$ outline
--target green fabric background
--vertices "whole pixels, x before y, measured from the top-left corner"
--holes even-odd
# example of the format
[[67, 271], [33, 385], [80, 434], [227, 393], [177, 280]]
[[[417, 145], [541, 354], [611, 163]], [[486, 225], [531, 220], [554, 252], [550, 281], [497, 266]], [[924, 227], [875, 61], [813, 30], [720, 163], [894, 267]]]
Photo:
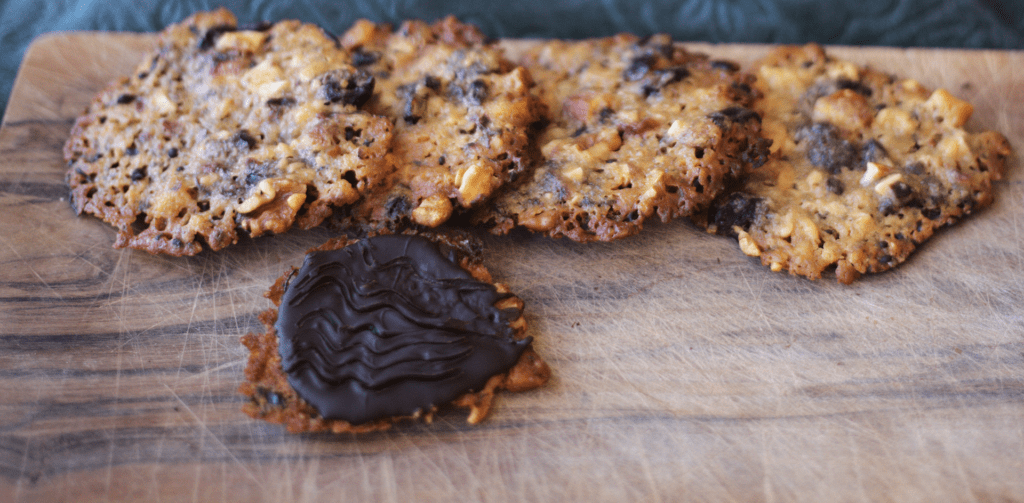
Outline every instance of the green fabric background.
[[691, 0], [638, 2], [626, 0], [538, 0], [491, 2], [475, 0], [384, 1], [366, 0], [323, 2], [308, 0], [295, 1], [135, 0], [0, 0], [0, 110], [5, 110], [16, 72], [27, 47], [41, 33], [66, 30], [155, 31], [194, 12], [222, 5], [232, 10], [243, 23], [291, 18], [317, 23], [333, 33], [341, 33], [357, 18], [396, 23], [409, 18], [432, 20], [450, 14], [476, 24], [493, 37], [548, 37], [577, 38], [609, 35], [623, 30], [643, 35], [663, 31], [683, 41], [791, 43], [816, 42], [829, 44], [1024, 49], [1024, 1], [1018, 0]]

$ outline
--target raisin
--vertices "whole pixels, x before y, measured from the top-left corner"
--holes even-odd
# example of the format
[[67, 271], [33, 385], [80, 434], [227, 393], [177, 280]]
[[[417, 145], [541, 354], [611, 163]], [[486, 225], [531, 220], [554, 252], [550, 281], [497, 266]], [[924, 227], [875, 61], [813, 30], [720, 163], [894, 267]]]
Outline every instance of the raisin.
[[223, 33], [231, 32], [236, 30], [235, 26], [225, 25], [219, 25], [210, 28], [205, 33], [199, 43], [199, 48], [202, 52], [208, 50], [215, 46], [216, 42]]
[[831, 176], [827, 179], [826, 184], [827, 190], [832, 193], [838, 195], [842, 195], [845, 191], [845, 186], [842, 180], [834, 176]]
[[137, 97], [131, 94], [120, 94], [116, 100], [116, 104], [130, 104], [135, 101]]
[[407, 215], [410, 211], [412, 209], [410, 201], [406, 198], [402, 196], [396, 196], [385, 202], [385, 211], [386, 217], [390, 220], [396, 220]]
[[684, 79], [690, 75], [690, 71], [685, 66], [677, 66], [673, 67], [650, 71], [641, 89], [642, 94], [645, 98], [651, 95], [659, 92], [666, 86], [670, 84]]
[[636, 81], [641, 79], [650, 71], [652, 66], [657, 62], [657, 58], [656, 54], [646, 53], [634, 57], [627, 68], [623, 71], [622, 78], [628, 81]]
[[478, 78], [470, 84], [468, 96], [473, 105], [479, 105], [487, 98], [488, 90], [486, 83]]
[[403, 119], [410, 124], [416, 124], [426, 111], [427, 104], [426, 101], [419, 91], [421, 88], [415, 83], [408, 84], [399, 86], [396, 91], [397, 96], [404, 99], [403, 114]]
[[728, 129], [729, 123], [733, 122], [738, 123], [743, 123], [753, 120], [760, 121], [760, 116], [752, 110], [738, 106], [733, 106], [708, 115], [707, 117], [715, 123], [720, 129]]
[[798, 140], [807, 142], [807, 158], [814, 165], [822, 168], [833, 174], [838, 174], [842, 168], [854, 166], [858, 157], [856, 148], [849, 142], [841, 137], [837, 128], [831, 124], [823, 123], [817, 123], [808, 128], [801, 129], [797, 134]]
[[177, 148], [173, 147], [167, 151], [167, 156], [170, 158], [176, 158], [179, 154], [179, 152]]
[[138, 154], [138, 149], [133, 143], [131, 146], [127, 147], [125, 151], [125, 155], [130, 156], [134, 156]]
[[424, 76], [423, 82], [424, 86], [436, 92], [440, 90], [442, 83], [439, 79], [431, 75]]
[[280, 98], [271, 98], [266, 101], [267, 106], [274, 108], [283, 107], [287, 107], [292, 106], [296, 104], [296, 99], [289, 97], [282, 97]]
[[239, 149], [243, 149], [250, 150], [256, 146], [259, 141], [245, 130], [237, 132], [232, 139], [233, 144]]
[[367, 51], [361, 47], [360, 47], [353, 50], [352, 55], [352, 61], [353, 65], [361, 67], [371, 65], [379, 61], [381, 56], [378, 52]]
[[742, 82], [735, 82], [730, 86], [740, 93], [745, 96], [750, 96], [753, 94], [753, 90], [749, 84]]
[[356, 107], [362, 106], [372, 95], [375, 84], [373, 76], [368, 73], [363, 71], [359, 71], [354, 75], [344, 77], [344, 84], [332, 75], [326, 76], [323, 80], [323, 85], [322, 89], [323, 97], [332, 103], [340, 102], [347, 105], [352, 105]]
[[740, 67], [738, 64], [731, 61], [725, 60], [712, 60], [711, 63], [711, 67], [715, 69], [723, 70], [731, 73], [739, 71]]
[[145, 179], [147, 176], [147, 167], [141, 167], [133, 170], [130, 176], [131, 181], [136, 182]]
[[863, 145], [861, 156], [864, 163], [871, 162], [877, 162], [886, 160], [888, 156], [888, 153], [884, 146], [876, 140], [872, 138]]
[[839, 78], [836, 82], [837, 89], [847, 89], [852, 90], [866, 97], [870, 97], [872, 94], [872, 90], [863, 83], [843, 78]]
[[717, 234], [734, 237], [738, 236], [733, 227], [739, 227], [744, 230], [748, 230], [760, 213], [764, 212], [765, 202], [763, 198], [755, 197], [748, 194], [737, 192], [729, 195], [726, 200], [712, 209], [711, 219], [715, 226]]
[[344, 130], [345, 140], [351, 142], [356, 138], [362, 135], [361, 134], [362, 130], [358, 130], [353, 128], [347, 125]]
[[904, 201], [913, 196], [914, 191], [910, 186], [905, 183], [900, 181], [892, 184], [891, 188], [894, 194], [899, 201]]
[[767, 162], [770, 151], [769, 149], [773, 142], [773, 140], [765, 138], [760, 138], [753, 142], [749, 143], [747, 149], [743, 151], [741, 158], [745, 162], [749, 163], [752, 168], [756, 169], [761, 167]]
[[284, 397], [280, 394], [261, 386], [257, 388], [257, 392], [269, 405], [278, 406], [284, 404]]
[[908, 164], [904, 167], [904, 171], [911, 174], [921, 175], [925, 173], [926, 170], [924, 164], [920, 162], [913, 162]]

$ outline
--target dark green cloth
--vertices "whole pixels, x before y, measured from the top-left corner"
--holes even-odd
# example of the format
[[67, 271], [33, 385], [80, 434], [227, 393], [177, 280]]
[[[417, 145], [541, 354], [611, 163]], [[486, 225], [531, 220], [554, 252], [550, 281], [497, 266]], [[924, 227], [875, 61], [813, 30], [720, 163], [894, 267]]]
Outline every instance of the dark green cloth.
[[242, 23], [293, 18], [316, 23], [333, 33], [341, 33], [357, 18], [396, 23], [409, 18], [433, 20], [449, 14], [476, 24], [493, 37], [544, 37], [577, 38], [610, 35], [623, 30], [641, 35], [664, 32], [684, 41], [772, 43], [799, 43], [814, 41], [827, 44], [1024, 49], [1024, 2], [1015, 0], [693, 0], [638, 2], [634, 0], [539, 0], [488, 2], [478, 0], [416, 1], [355, 0], [330, 2], [257, 0], [252, 2], [201, 0], [182, 1], [130, 0], [0, 0], [0, 103], [0, 110], [5, 110], [13, 81], [26, 48], [36, 36], [50, 31], [91, 30], [154, 32], [193, 13], [223, 5], [234, 11]]

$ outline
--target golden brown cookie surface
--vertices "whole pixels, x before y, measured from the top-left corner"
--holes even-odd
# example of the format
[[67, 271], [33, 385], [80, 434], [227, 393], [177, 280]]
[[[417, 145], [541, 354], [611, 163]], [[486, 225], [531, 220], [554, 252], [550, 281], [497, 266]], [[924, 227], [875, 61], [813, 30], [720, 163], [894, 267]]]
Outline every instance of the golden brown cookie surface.
[[738, 237], [741, 249], [772, 269], [815, 278], [834, 265], [838, 281], [848, 284], [864, 273], [885, 271], [906, 260], [909, 254], [940, 227], [948, 225], [993, 201], [992, 182], [1001, 178], [1011, 148], [1003, 136], [995, 132], [971, 133], [962, 128], [972, 113], [972, 106], [943, 89], [932, 91], [913, 80], [897, 78], [829, 56], [820, 46], [813, 44], [800, 47], [781, 47], [756, 67], [757, 86], [764, 96], [754, 105], [763, 116], [763, 131], [773, 141], [770, 162], [752, 174], [733, 192], [716, 203], [709, 216], [710, 230]]
[[162, 31], [157, 49], [143, 60], [133, 75], [115, 83], [99, 94], [75, 125], [65, 148], [72, 203], [78, 212], [96, 215], [119, 229], [116, 245], [175, 255], [195, 255], [205, 242], [214, 251], [236, 242], [240, 231], [253, 236], [283, 232], [295, 223], [306, 228], [317, 225], [336, 207], [352, 203], [365, 191], [380, 183], [387, 170], [386, 158], [393, 127], [388, 120], [358, 110], [373, 93], [373, 77], [351, 65], [349, 56], [334, 38], [315, 26], [291, 20], [240, 30], [232, 13], [221, 10], [197, 14]]
[[757, 135], [760, 124], [757, 114], [746, 108], [752, 100], [750, 80], [733, 64], [686, 51], [664, 35], [643, 39], [626, 35], [582, 41], [543, 41], [515, 60], [529, 70], [542, 103], [546, 106], [546, 122], [535, 140], [542, 159], [524, 181], [495, 199], [494, 208], [476, 214], [476, 221], [491, 225], [499, 233], [520, 226], [553, 236], [565, 236], [578, 241], [611, 240], [637, 233], [646, 219], [656, 215], [665, 220], [703, 209], [721, 190], [727, 178], [740, 171], [743, 163], [756, 162], [766, 153], [766, 145]]
[[389, 118], [395, 125], [392, 156], [395, 167], [385, 189], [371, 193], [351, 211], [350, 223], [376, 229], [410, 222], [428, 227], [437, 227], [453, 214], [483, 203], [499, 188], [524, 170], [529, 125], [536, 120], [538, 111], [530, 90], [531, 82], [527, 73], [505, 60], [498, 49], [488, 42], [478, 29], [449, 17], [433, 24], [409, 20], [393, 31], [390, 26], [360, 21], [341, 37], [343, 46], [352, 52], [354, 65], [374, 76], [376, 84], [374, 95], [366, 104], [367, 111]]
[[486, 416], [495, 390], [520, 391], [536, 387], [548, 380], [549, 368], [530, 347], [531, 339], [524, 337], [523, 303], [501, 284], [494, 284], [478, 257], [479, 249], [467, 238], [436, 237], [437, 242], [418, 235], [378, 235], [360, 240], [334, 240], [309, 252], [303, 265], [279, 279], [267, 295], [276, 306], [260, 315], [268, 332], [244, 336], [243, 343], [251, 351], [241, 392], [250, 399], [244, 410], [253, 417], [285, 425], [292, 432], [318, 431], [357, 432], [385, 429], [400, 419], [429, 419], [438, 407], [449, 404], [471, 409], [468, 421], [475, 424]]

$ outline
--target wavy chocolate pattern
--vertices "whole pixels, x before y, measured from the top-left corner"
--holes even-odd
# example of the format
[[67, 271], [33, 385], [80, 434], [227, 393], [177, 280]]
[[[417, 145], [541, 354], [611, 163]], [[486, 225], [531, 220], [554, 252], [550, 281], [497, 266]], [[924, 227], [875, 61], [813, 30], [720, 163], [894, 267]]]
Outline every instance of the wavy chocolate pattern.
[[530, 343], [529, 338], [517, 342], [509, 323], [521, 315], [520, 309], [498, 310], [494, 304], [510, 294], [499, 294], [493, 285], [475, 279], [430, 241], [420, 237], [399, 235], [370, 238], [338, 250], [312, 252], [289, 282], [281, 301], [277, 325], [283, 367], [294, 390], [328, 419], [339, 419], [358, 424], [381, 418], [410, 415], [450, 401], [467, 392], [480, 389], [491, 376], [508, 370]]

